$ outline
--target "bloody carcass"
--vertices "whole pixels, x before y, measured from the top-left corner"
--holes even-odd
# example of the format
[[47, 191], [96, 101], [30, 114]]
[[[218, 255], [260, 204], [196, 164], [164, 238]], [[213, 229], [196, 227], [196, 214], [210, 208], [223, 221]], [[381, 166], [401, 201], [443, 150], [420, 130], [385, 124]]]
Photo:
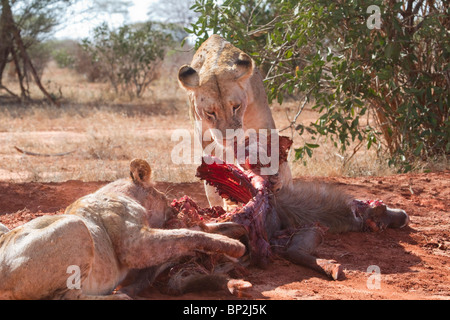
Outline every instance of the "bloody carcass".
[[[273, 192], [274, 176], [260, 174], [264, 166], [259, 162], [251, 164], [248, 160], [249, 155], [247, 146], [244, 164], [238, 165], [224, 163], [210, 156], [204, 157], [203, 162], [197, 169], [197, 177], [216, 188], [218, 193], [224, 198], [242, 204], [227, 212], [221, 207], [199, 208], [192, 199], [186, 196], [178, 200], [174, 200], [172, 205], [179, 214], [174, 218], [180, 228], [180, 223], [190, 227], [196, 225], [208, 232], [215, 232], [220, 229], [224, 232], [228, 225], [233, 230], [230, 235], [236, 238], [242, 237], [242, 230], [236, 231], [236, 224], [243, 227], [246, 232], [246, 242], [251, 264], [265, 268], [275, 254], [284, 257], [297, 264], [303, 265], [323, 273], [333, 279], [339, 279], [342, 274], [342, 267], [333, 260], [320, 259], [314, 256], [315, 249], [322, 243], [324, 232], [368, 231], [380, 231], [387, 227], [399, 228], [408, 224], [410, 217], [402, 210], [389, 208], [381, 201], [368, 201], [358, 200], [332, 185], [312, 182], [299, 182], [278, 192]], [[279, 136], [279, 164], [286, 161], [292, 142], [288, 137]], [[265, 148], [270, 149], [272, 145], [270, 140]]]

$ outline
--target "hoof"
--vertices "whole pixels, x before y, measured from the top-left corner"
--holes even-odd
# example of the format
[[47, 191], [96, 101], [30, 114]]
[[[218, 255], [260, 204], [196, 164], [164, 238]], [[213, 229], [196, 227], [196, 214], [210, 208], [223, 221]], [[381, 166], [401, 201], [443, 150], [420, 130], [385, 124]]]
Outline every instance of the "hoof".
[[327, 276], [334, 280], [339, 280], [343, 278], [344, 277], [344, 273], [343, 268], [340, 264], [332, 260], [318, 259], [317, 262], [319, 266], [320, 266]]
[[239, 298], [246, 297], [248, 298], [252, 296], [246, 291], [252, 288], [252, 284], [250, 282], [238, 279], [232, 279], [228, 281], [227, 286], [227, 287], [231, 294]]

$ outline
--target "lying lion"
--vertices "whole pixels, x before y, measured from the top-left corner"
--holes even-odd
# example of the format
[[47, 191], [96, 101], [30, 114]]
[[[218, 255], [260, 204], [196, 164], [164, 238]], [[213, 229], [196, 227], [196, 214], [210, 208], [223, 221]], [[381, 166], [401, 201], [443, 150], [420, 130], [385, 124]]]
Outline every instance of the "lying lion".
[[131, 270], [142, 269], [163, 264], [194, 253], [197, 250], [225, 254], [232, 257], [241, 257], [245, 252], [245, 247], [241, 242], [222, 235], [184, 229], [161, 229], [171, 212], [165, 196], [153, 187], [150, 181], [151, 169], [147, 161], [136, 159], [130, 163], [130, 179], [123, 179], [110, 183], [97, 191], [78, 200], [68, 207], [63, 215], [40, 217], [12, 230], [0, 224], [0, 299], [124, 299], [129, 298], [125, 293], [112, 294], [114, 289], [118, 286]]

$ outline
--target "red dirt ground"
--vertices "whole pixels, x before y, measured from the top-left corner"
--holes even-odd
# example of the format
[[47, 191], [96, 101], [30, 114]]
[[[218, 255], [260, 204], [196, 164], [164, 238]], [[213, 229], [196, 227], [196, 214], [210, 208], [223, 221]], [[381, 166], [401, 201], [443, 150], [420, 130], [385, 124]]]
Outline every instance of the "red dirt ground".
[[[285, 300], [310, 299], [450, 299], [450, 171], [436, 173], [396, 175], [387, 177], [335, 178], [323, 178], [319, 179], [332, 183], [339, 184], [360, 199], [382, 199], [388, 206], [401, 208], [407, 211], [411, 219], [410, 225], [406, 228], [398, 230], [390, 229], [380, 233], [365, 233], [327, 234], [324, 243], [318, 250], [318, 256], [329, 259], [334, 259], [343, 265], [346, 277], [339, 281], [331, 281], [316, 272], [277, 258], [266, 270], [251, 268], [245, 280], [249, 281], [254, 285], [248, 292], [251, 299], [281, 299]], [[107, 182], [90, 182], [69, 181], [62, 183], [27, 183], [15, 184], [0, 182], [0, 222], [11, 228], [18, 226], [38, 216], [49, 214], [58, 214], [64, 211], [65, 207], [78, 198], [96, 190]], [[195, 199], [201, 205], [206, 206], [206, 199], [203, 193], [203, 183], [157, 183], [158, 189], [167, 192], [170, 199], [188, 195]], [[236, 299], [225, 292], [206, 292], [173, 297], [162, 294], [151, 288], [143, 297], [150, 299]], [[373, 264], [381, 268], [380, 289], [370, 289], [367, 284], [372, 279], [366, 269]]]

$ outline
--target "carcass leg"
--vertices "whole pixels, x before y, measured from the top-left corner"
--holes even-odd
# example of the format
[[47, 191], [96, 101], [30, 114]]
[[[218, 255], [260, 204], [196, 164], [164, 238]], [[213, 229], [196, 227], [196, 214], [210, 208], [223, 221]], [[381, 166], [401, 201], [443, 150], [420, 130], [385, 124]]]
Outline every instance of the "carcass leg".
[[312, 227], [310, 228], [304, 228], [294, 234], [291, 238], [286, 250], [282, 254], [285, 258], [294, 263], [300, 265], [310, 268], [319, 272], [323, 273], [334, 280], [337, 280], [343, 276], [342, 266], [333, 260], [319, 259], [312, 255], [317, 247], [322, 243], [323, 237], [321, 227]]

